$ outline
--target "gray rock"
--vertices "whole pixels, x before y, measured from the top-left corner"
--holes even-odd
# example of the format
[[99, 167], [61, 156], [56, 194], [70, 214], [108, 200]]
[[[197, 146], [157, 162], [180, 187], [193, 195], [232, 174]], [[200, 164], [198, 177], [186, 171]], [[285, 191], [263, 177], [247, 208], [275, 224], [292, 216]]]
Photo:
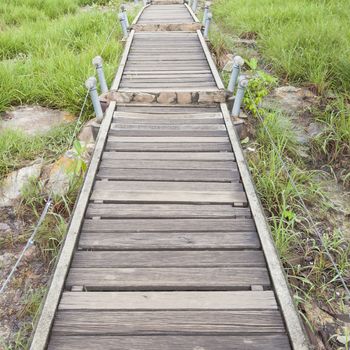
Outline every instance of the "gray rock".
[[14, 201], [19, 199], [21, 196], [21, 192], [24, 187], [30, 179], [36, 179], [40, 176], [43, 165], [43, 161], [41, 159], [36, 161], [31, 165], [20, 169], [9, 174], [5, 179], [0, 189], [0, 207], [9, 206], [13, 205]]
[[155, 95], [147, 93], [136, 93], [133, 100], [134, 102], [143, 103], [150, 103], [154, 102], [156, 98]]
[[298, 88], [291, 86], [283, 86], [275, 89], [262, 103], [262, 107], [269, 109], [275, 110], [279, 110], [285, 113], [290, 115], [294, 115], [299, 113], [317, 104], [319, 100], [311, 91], [305, 88]]
[[11, 230], [10, 226], [8, 224], [4, 223], [0, 223], [0, 231], [6, 232]]
[[192, 95], [191, 93], [181, 92], [182, 93], [177, 93], [177, 103], [183, 105], [191, 104], [192, 102]]
[[13, 129], [18, 129], [30, 135], [42, 134], [49, 131], [53, 128], [65, 123], [74, 121], [75, 117], [67, 112], [46, 108], [39, 106], [20, 106], [3, 114], [2, 117], [3, 121], [0, 126], [0, 130]]
[[176, 102], [176, 93], [170, 92], [163, 92], [161, 93], [160, 93], [157, 99], [157, 102], [161, 104], [172, 104]]
[[317, 137], [322, 134], [325, 129], [325, 125], [322, 124], [317, 122], [312, 122], [307, 128], [307, 132], [310, 137], [313, 138]]
[[94, 143], [94, 139], [93, 128], [96, 122], [96, 118], [89, 120], [82, 128], [78, 136], [78, 140], [84, 142], [85, 144]]

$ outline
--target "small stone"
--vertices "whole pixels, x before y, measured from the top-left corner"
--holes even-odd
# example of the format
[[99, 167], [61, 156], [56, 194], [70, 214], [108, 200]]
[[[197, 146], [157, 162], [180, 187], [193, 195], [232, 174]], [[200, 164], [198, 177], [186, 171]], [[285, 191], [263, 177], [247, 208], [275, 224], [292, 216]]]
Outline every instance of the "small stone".
[[118, 103], [127, 103], [131, 102], [133, 95], [132, 93], [123, 92], [119, 92], [111, 91], [109, 95], [108, 96], [109, 100], [115, 101]]
[[231, 54], [226, 54], [223, 60], [223, 71], [230, 72], [232, 72], [233, 66], [233, 55]]
[[311, 122], [307, 129], [307, 131], [308, 135], [313, 138], [317, 137], [322, 134], [325, 128], [325, 125], [315, 122]]
[[157, 99], [157, 102], [161, 104], [172, 104], [176, 102], [176, 93], [172, 92], [162, 92], [164, 93], [160, 93]]
[[192, 97], [191, 93], [187, 93], [181, 92], [183, 93], [177, 93], [177, 103], [183, 105], [191, 104], [192, 102]]
[[96, 122], [96, 118], [92, 118], [94, 119], [89, 120], [82, 128], [78, 136], [78, 140], [84, 142], [85, 144], [92, 143], [94, 142], [93, 127]]
[[199, 92], [199, 96], [198, 103], [200, 104], [204, 104], [221, 103], [225, 102], [226, 98], [226, 92], [224, 91], [222, 92]]
[[147, 93], [136, 93], [133, 100], [134, 102], [143, 103], [150, 103], [154, 102], [156, 98], [155, 95]]
[[31, 165], [27, 167], [22, 168], [9, 174], [5, 179], [0, 189], [0, 207], [11, 206], [13, 202], [21, 197], [21, 192], [30, 179], [36, 179], [40, 176], [43, 164], [43, 162], [40, 158]]
[[8, 224], [4, 223], [0, 223], [0, 231], [6, 232], [11, 230], [10, 226]]

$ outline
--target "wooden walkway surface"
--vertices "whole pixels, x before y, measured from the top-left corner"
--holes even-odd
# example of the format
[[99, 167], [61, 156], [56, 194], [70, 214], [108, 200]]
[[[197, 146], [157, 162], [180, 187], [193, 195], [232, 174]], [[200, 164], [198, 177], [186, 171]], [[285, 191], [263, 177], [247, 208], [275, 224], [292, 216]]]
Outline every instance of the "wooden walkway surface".
[[[102, 123], [94, 153], [32, 343], [32, 350], [114, 349], [145, 350], [307, 349], [306, 341], [260, 206], [250, 179], [240, 146], [223, 99], [224, 90], [201, 33], [194, 27], [189, 31], [160, 31], [159, 26], [153, 32], [131, 31], [110, 96], [112, 100]], [[184, 4], [152, 5], [144, 9], [134, 24], [175, 23], [196, 23], [196, 19]]]

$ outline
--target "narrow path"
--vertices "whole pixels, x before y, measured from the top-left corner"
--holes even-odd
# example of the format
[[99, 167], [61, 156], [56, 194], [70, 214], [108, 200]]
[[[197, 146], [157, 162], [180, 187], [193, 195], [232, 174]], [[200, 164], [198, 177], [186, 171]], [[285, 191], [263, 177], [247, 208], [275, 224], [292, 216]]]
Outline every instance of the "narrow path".
[[199, 22], [184, 4], [148, 5], [137, 20], [126, 44], [125, 52], [109, 97], [112, 101], [102, 124], [96, 147], [32, 344], [32, 349], [68, 350], [77, 349], [120, 349], [149, 350], [184, 349], [193, 350], [216, 349], [307, 349], [301, 326], [292, 302], [285, 279], [245, 164], [242, 152], [225, 105], [225, 92], [198, 26]]

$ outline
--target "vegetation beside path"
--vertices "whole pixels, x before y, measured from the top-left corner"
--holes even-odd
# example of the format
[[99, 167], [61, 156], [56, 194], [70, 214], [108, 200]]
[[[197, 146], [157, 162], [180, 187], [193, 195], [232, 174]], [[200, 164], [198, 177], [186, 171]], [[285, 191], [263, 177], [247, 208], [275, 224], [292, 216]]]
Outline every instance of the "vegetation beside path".
[[[245, 99], [245, 111], [249, 117], [247, 123], [249, 137], [244, 140], [247, 158], [262, 202], [268, 216], [273, 235], [294, 292], [294, 296], [314, 346], [318, 349], [337, 349], [349, 347], [350, 326], [345, 317], [350, 313], [349, 299], [337, 272], [337, 268], [349, 286], [350, 271], [349, 225], [349, 208], [345, 208], [346, 200], [341, 201], [342, 196], [349, 195], [350, 175], [350, 56], [349, 3], [344, 0], [335, 2], [298, 0], [292, 1], [272, 0], [216, 0], [212, 7], [214, 23], [210, 36], [213, 52], [218, 62], [223, 62], [227, 53], [241, 54], [246, 61], [243, 71], [255, 77], [250, 81], [248, 94]], [[310, 140], [307, 146], [299, 142], [296, 121], [282, 111], [266, 107], [263, 100], [276, 86], [290, 84], [308, 89], [316, 95], [318, 103], [296, 116], [298, 121], [309, 120], [318, 124], [321, 130]], [[288, 178], [279, 154], [290, 171], [293, 184]], [[327, 248], [336, 263], [335, 268], [327, 254]], [[224, 80], [228, 80], [228, 72], [222, 72]], [[340, 206], [335, 205], [334, 197], [340, 200]], [[276, 149], [272, 144], [270, 137], [275, 141]], [[315, 224], [310, 222], [310, 214]]]
[[[95, 74], [92, 59], [103, 51], [104, 67], [107, 80], [110, 84], [123, 49], [120, 39], [122, 35], [117, 17], [120, 0], [0, 0], [0, 113], [21, 105], [38, 105], [66, 111], [77, 118], [86, 95], [85, 80], [90, 76]], [[24, 260], [4, 294], [0, 299], [0, 348], [10, 350], [27, 348], [29, 339], [55, 258], [65, 233], [67, 224], [81, 183], [81, 177], [72, 177], [69, 190], [64, 196], [57, 196], [50, 207], [47, 217], [39, 229], [34, 246], [28, 250]], [[17, 130], [0, 130], [0, 181], [12, 171], [19, 169], [38, 157], [43, 158], [47, 165], [63, 154], [72, 144], [76, 121], [62, 125], [43, 135], [31, 136]], [[6, 276], [29, 237], [45, 205], [47, 194], [41, 181], [31, 181], [22, 192], [22, 202], [12, 208], [0, 208], [0, 223], [7, 231], [0, 231], [0, 269], [2, 279]], [[90, 101], [82, 116], [84, 122], [93, 116]], [[71, 169], [75, 174], [83, 172], [85, 166], [80, 162], [79, 168]], [[74, 148], [78, 153], [83, 151], [77, 143]], [[108, 43], [106, 41], [113, 28], [115, 28]]]

